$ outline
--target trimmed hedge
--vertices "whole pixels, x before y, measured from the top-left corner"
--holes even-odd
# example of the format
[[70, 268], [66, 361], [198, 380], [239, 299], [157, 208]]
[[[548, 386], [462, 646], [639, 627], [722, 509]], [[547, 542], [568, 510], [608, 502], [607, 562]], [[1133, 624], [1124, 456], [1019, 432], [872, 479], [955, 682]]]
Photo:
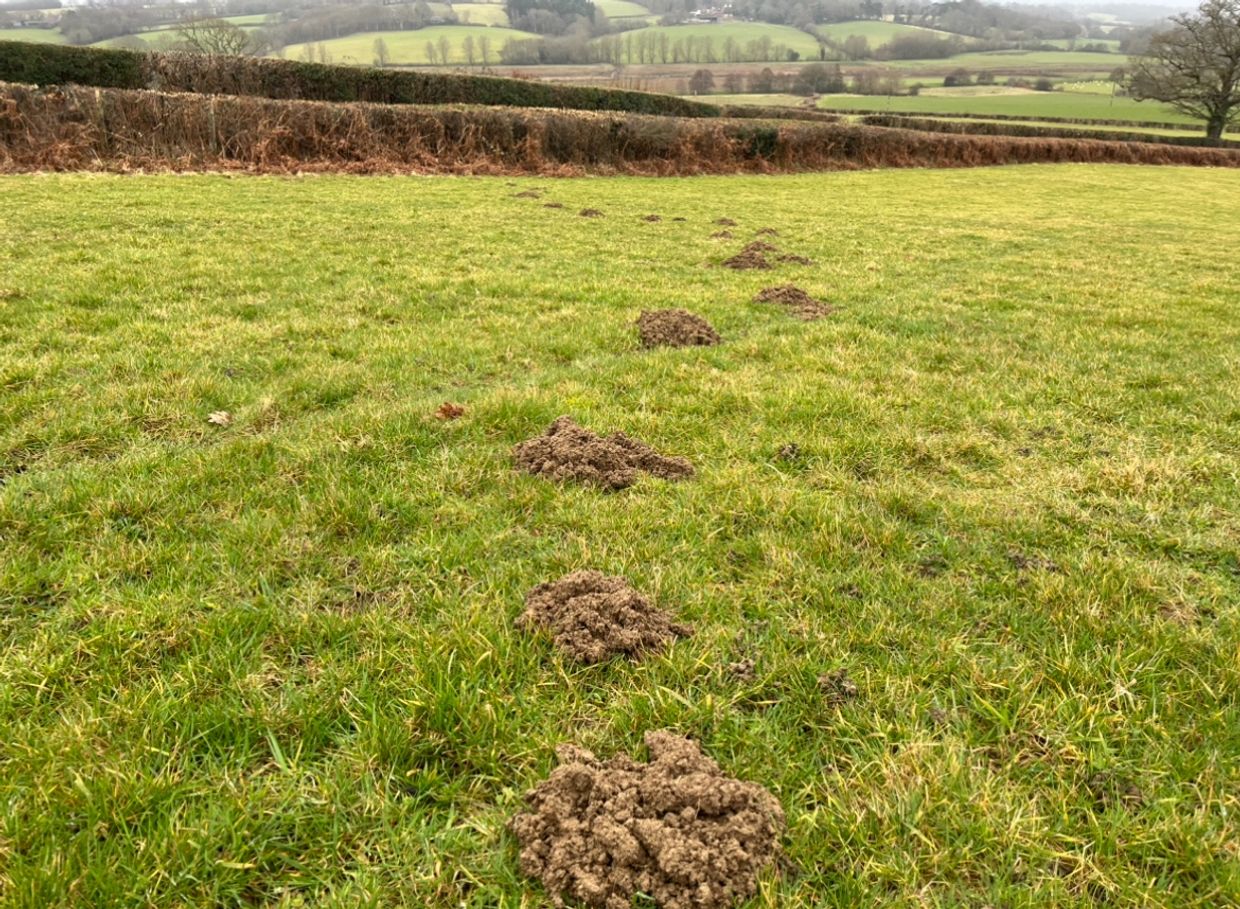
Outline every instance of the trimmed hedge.
[[1018, 123], [960, 122], [931, 118], [919, 118], [884, 114], [863, 116], [859, 120], [866, 125], [922, 131], [959, 134], [1072, 139], [1093, 139], [1105, 141], [1141, 142], [1196, 147], [1240, 148], [1240, 142], [1229, 140], [1213, 141], [1203, 136], [1171, 136], [1148, 133], [1112, 130], [1082, 129], [1068, 127], [1042, 126]]
[[610, 111], [689, 117], [718, 117], [722, 112], [717, 106], [652, 93], [560, 85], [495, 77], [348, 67], [249, 57], [210, 57], [186, 54], [147, 54], [124, 50], [0, 41], [0, 81], [36, 85], [74, 84], [99, 87], [264, 97], [273, 99], [398, 104], [461, 104]]
[[899, 117], [912, 119], [923, 118], [944, 118], [1015, 121], [1027, 121], [1102, 126], [1113, 126], [1152, 129], [1185, 129], [1190, 124], [1153, 121], [1137, 121], [1117, 119], [1101, 119], [1019, 114], [999, 114], [897, 111], [878, 109], [820, 108], [835, 113], [853, 115], [869, 115]]

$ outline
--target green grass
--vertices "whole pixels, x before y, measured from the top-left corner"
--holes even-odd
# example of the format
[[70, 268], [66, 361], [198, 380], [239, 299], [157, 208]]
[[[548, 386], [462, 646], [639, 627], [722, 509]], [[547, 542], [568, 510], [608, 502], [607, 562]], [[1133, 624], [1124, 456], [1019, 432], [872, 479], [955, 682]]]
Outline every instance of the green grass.
[[1063, 117], [1087, 119], [1110, 119], [1191, 124], [1195, 122], [1169, 107], [1155, 102], [1139, 102], [1129, 98], [1070, 92], [1041, 92], [1030, 91], [1018, 93], [979, 94], [924, 94], [917, 96], [893, 96], [825, 95], [820, 102], [821, 107], [841, 109], [886, 110], [921, 113], [1005, 115], [1029, 117]]
[[[729, 771], [772, 788], [789, 814], [786, 873], [768, 877], [753, 907], [1225, 907], [1240, 893], [1237, 857], [1240, 426], [1234, 250], [1240, 241], [1240, 174], [1223, 170], [1072, 166], [673, 180], [162, 176], [0, 177], [0, 727], [0, 903], [7, 907], [547, 906], [539, 887], [520, 878], [505, 823], [567, 740], [608, 753], [638, 749], [644, 730], [669, 726], [696, 736]], [[575, 668], [511, 627], [530, 586], [585, 566], [623, 574], [697, 628], [695, 636], [642, 663]], [[509, 450], [565, 412], [598, 431], [624, 430], [695, 463], [696, 478], [609, 495], [514, 473]], [[640, 351], [631, 324], [643, 307], [700, 311], [727, 339], [718, 349]], [[764, 225], [780, 230], [776, 243], [819, 264], [742, 274], [717, 265]], [[830, 320], [805, 324], [749, 300], [761, 286], [794, 281], [839, 307]], [[860, 687], [857, 699], [832, 707], [816, 693], [816, 676], [842, 667]], [[757, 678], [738, 682], [725, 668], [741, 656], [757, 660]], [[735, 241], [709, 240], [721, 215], [740, 220]], [[431, 417], [445, 399], [467, 408], [456, 423]], [[512, 194], [536, 185], [565, 210]], [[1139, 807], [1112, 798], [1128, 782], [1144, 796]], [[233, 413], [229, 428], [206, 423], [218, 409]]]
[[471, 25], [479, 25], [507, 27], [510, 23], [507, 13], [503, 4], [495, 3], [458, 3], [451, 5], [451, 9], [463, 22], [467, 21]]
[[1125, 55], [1063, 51], [1024, 51], [1012, 50], [962, 53], [942, 60], [906, 60], [884, 61], [881, 65], [905, 69], [925, 70], [929, 68], [949, 70], [963, 67], [973, 71], [992, 70], [1006, 73], [1018, 71], [1024, 74], [1035, 75], [1043, 74], [1054, 75], [1059, 71], [1075, 71], [1085, 67], [1103, 72], [1126, 64], [1129, 60]]
[[819, 43], [807, 33], [791, 27], [764, 23], [731, 21], [712, 24], [697, 24], [666, 26], [651, 26], [641, 30], [641, 34], [666, 35], [670, 42], [692, 38], [697, 39], [710, 38], [713, 43], [713, 51], [716, 59], [723, 60], [724, 47], [729, 38], [736, 42], [743, 50], [749, 42], [769, 38], [773, 47], [780, 44], [799, 53], [801, 58], [807, 60], [818, 60]]
[[63, 35], [55, 29], [33, 28], [0, 28], [0, 40], [7, 41], [17, 41], [33, 43], [42, 43], [61, 44], [65, 43]]
[[896, 38], [912, 35], [918, 36], [928, 34], [942, 38], [952, 37], [951, 33], [904, 24], [872, 20], [854, 21], [815, 25], [815, 30], [825, 37], [841, 42], [850, 36], [860, 36], [866, 38], [872, 48], [877, 48], [889, 43]]
[[[469, 35], [477, 45], [484, 37], [491, 42], [490, 63], [498, 63], [503, 44], [511, 40], [538, 37], [531, 33], [507, 28], [458, 25], [454, 26], [434, 26], [415, 30], [357, 33], [346, 37], [314, 43], [326, 48], [330, 56], [330, 62], [341, 64], [371, 64], [374, 60], [374, 41], [381, 37], [388, 46], [391, 64], [425, 64], [430, 62], [425, 49], [428, 41], [437, 44], [440, 38], [446, 38], [450, 44], [450, 63], [465, 63], [464, 40]], [[293, 60], [303, 59], [307, 44], [294, 44], [283, 48], [282, 57]], [[479, 55], [477, 62], [482, 62]]]
[[652, 15], [647, 7], [630, 0], [595, 0], [595, 6], [599, 9], [609, 18], [622, 18], [645, 17]]

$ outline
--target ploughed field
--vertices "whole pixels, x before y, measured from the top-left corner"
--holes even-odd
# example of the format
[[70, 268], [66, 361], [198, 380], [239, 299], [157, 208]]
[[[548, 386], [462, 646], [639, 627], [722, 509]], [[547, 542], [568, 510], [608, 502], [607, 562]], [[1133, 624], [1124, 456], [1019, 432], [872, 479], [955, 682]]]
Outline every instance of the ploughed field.
[[[769, 811], [782, 851], [753, 857], [754, 906], [1222, 906], [1240, 893], [1236, 708], [1240, 529], [1240, 319], [1233, 250], [1240, 241], [1240, 176], [1217, 170], [1072, 165], [679, 180], [160, 176], [0, 177], [0, 764], [0, 897], [7, 906], [549, 905], [550, 894], [522, 872], [517, 837], [553, 835], [554, 815], [509, 824], [568, 743], [571, 773], [642, 779], [643, 738], [707, 782]], [[583, 601], [553, 601], [567, 575], [647, 624], [581, 660], [559, 646]], [[548, 459], [557, 427], [588, 448], [595, 433], [635, 465], [599, 475]]]

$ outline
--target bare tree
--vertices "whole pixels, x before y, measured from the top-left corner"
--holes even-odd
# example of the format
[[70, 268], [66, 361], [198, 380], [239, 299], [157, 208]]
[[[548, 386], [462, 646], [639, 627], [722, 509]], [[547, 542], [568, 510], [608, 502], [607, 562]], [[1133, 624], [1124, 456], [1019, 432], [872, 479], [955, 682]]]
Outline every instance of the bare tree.
[[1174, 29], [1154, 35], [1146, 50], [1135, 62], [1130, 81], [1130, 91], [1135, 98], [1163, 101], [1182, 113], [1205, 121], [1207, 138], [1218, 141], [1228, 126], [1240, 122], [1240, 0], [1205, 0], [1195, 14], [1173, 16]]
[[462, 47], [467, 62], [471, 67], [475, 62], [475, 44], [472, 35], [466, 35], [463, 40]]
[[714, 77], [710, 70], [706, 69], [699, 69], [693, 73], [688, 83], [689, 91], [695, 95], [700, 95], [711, 91], [714, 87]]
[[233, 23], [217, 18], [188, 18], [181, 23], [177, 30], [177, 35], [184, 49], [193, 53], [215, 56], [234, 56], [254, 53], [255, 45], [248, 33]]
[[434, 43], [428, 40], [425, 44], [425, 50], [428, 62], [433, 65], [436, 61], [436, 52]]
[[437, 45], [441, 62], [446, 66], [449, 62], [451, 51], [451, 46], [449, 40], [445, 37], [441, 36], [437, 41]]
[[489, 36], [484, 35], [479, 38], [478, 45], [482, 63], [485, 66], [489, 65], [490, 60], [491, 42]]
[[381, 67], [389, 65], [390, 60], [390, 52], [385, 40], [381, 37], [375, 39], [373, 44], [374, 64]]

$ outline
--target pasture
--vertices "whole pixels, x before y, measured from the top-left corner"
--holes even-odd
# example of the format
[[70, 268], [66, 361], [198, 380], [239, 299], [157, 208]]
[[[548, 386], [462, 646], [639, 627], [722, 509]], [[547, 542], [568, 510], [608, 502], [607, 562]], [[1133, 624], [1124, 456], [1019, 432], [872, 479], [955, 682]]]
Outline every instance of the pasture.
[[853, 35], [866, 38], [872, 48], [878, 48], [897, 38], [911, 35], [920, 36], [929, 34], [936, 37], [945, 38], [952, 37], [951, 33], [906, 24], [872, 20], [861, 20], [844, 22], [814, 25], [814, 30], [825, 37], [841, 42]]
[[849, 109], [941, 114], [973, 114], [1030, 117], [1061, 117], [1087, 119], [1107, 119], [1194, 124], [1193, 120], [1166, 105], [1155, 102], [1141, 102], [1125, 97], [1112, 97], [1100, 94], [1060, 91], [1006, 90], [984, 93], [969, 90], [957, 91], [945, 90], [913, 96], [822, 95], [820, 107], [845, 110]]
[[644, 6], [630, 0], [595, 0], [595, 6], [611, 19], [628, 18], [643, 18], [651, 15], [651, 11]]
[[[519, 875], [507, 822], [566, 741], [609, 754], [639, 751], [643, 731], [668, 727], [693, 736], [728, 772], [770, 788], [788, 815], [783, 856], [747, 907], [1226, 906], [1240, 890], [1235, 699], [1240, 614], [1237, 288], [1229, 250], [1240, 244], [1240, 177], [1231, 170], [1072, 165], [672, 180], [38, 175], [0, 178], [0, 724], [4, 724], [0, 888], [5, 906], [549, 906], [546, 893]], [[578, 666], [512, 624], [532, 586], [582, 567], [624, 575], [695, 632], [645, 661]], [[693, 463], [695, 476], [611, 493], [516, 472], [511, 449], [564, 413], [597, 432], [622, 430]], [[632, 325], [643, 308], [683, 307], [706, 317], [724, 338], [717, 348], [641, 350]], [[753, 298], [764, 286], [796, 283], [835, 308], [826, 319], [805, 323]], [[771, 243], [814, 263], [736, 272], [719, 265], [765, 227]]]
[[21, 28], [0, 28], [0, 40], [7, 41], [17, 41], [35, 43], [41, 43], [64, 44], [65, 40], [62, 34], [57, 29], [33, 28], [25, 27]]
[[669, 42], [710, 39], [715, 57], [720, 60], [724, 60], [724, 47], [729, 40], [733, 41], [743, 50], [750, 42], [768, 40], [773, 48], [778, 44], [798, 53], [803, 60], [817, 60], [819, 55], [819, 44], [811, 35], [792, 27], [765, 23], [730, 21], [711, 24], [692, 24], [668, 26], [652, 26], [619, 36], [622, 40], [629, 35], [651, 35], [661, 38], [666, 37]]
[[[311, 44], [326, 51], [330, 62], [338, 64], [372, 64], [375, 58], [374, 42], [381, 38], [387, 46], [391, 63], [398, 65], [415, 65], [439, 62], [438, 44], [442, 39], [448, 43], [448, 63], [466, 63], [467, 59], [464, 44], [468, 36], [477, 44], [485, 39], [490, 43], [489, 62], [497, 63], [504, 44], [511, 40], [538, 37], [531, 33], [508, 28], [464, 25], [434, 26], [414, 30], [355, 33], [346, 37], [302, 44], [287, 45], [278, 55], [291, 60], [305, 59], [310, 52]], [[430, 59], [427, 49], [428, 42], [436, 47], [434, 60]], [[480, 49], [476, 63], [483, 63]]]

